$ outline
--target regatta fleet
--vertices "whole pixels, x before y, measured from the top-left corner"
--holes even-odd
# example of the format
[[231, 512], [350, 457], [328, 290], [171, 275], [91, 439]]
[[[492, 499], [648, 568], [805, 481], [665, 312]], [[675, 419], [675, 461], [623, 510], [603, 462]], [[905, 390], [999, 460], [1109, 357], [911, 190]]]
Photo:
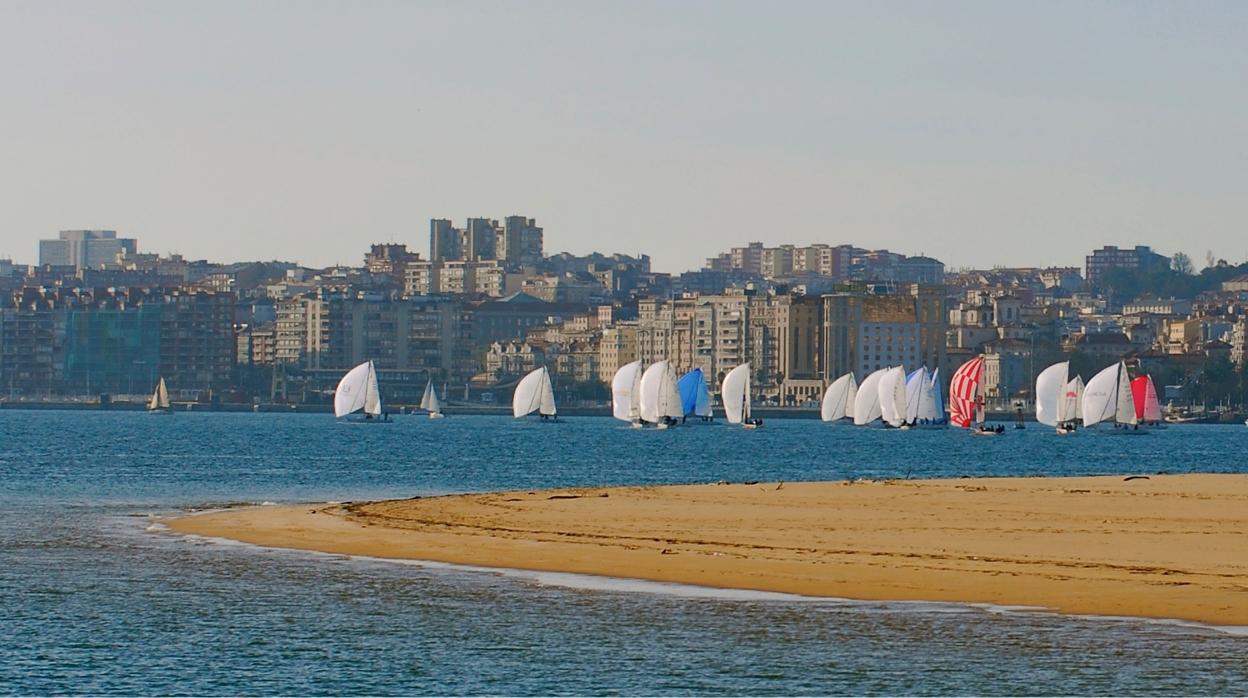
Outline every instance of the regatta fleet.
[[[957, 427], [987, 437], [1005, 432], [1003, 425], [987, 426], [983, 356], [976, 356], [959, 367], [950, 379], [947, 407], [938, 370], [922, 366], [907, 373], [903, 366], [891, 366], [872, 371], [859, 383], [852, 372], [836, 377], [823, 392], [819, 411], [822, 422], [900, 429]], [[1036, 375], [1035, 390], [1035, 420], [1062, 435], [1104, 424], [1116, 434], [1137, 434], [1165, 426], [1156, 386], [1148, 374], [1131, 375], [1131, 370], [1122, 360], [1100, 370], [1086, 384], [1065, 361], [1051, 365]], [[705, 373], [698, 368], [679, 376], [671, 362], [663, 359], [648, 366], [637, 360], [619, 367], [611, 382], [611, 415], [635, 428], [666, 429], [690, 421], [713, 422], [714, 402]], [[334, 393], [334, 413], [339, 420], [390, 421], [383, 410], [375, 366], [370, 360], [351, 369], [341, 379]], [[518, 419], [535, 415], [542, 421], [558, 421], [552, 375], [544, 365], [527, 373], [514, 385], [512, 415]], [[763, 421], [752, 414], [751, 366], [745, 362], [726, 372], [719, 386], [719, 403], [727, 423], [755, 430]], [[442, 402], [430, 377], [418, 408], [431, 419], [443, 418]], [[168, 409], [168, 395], [162, 378], [148, 409]]]

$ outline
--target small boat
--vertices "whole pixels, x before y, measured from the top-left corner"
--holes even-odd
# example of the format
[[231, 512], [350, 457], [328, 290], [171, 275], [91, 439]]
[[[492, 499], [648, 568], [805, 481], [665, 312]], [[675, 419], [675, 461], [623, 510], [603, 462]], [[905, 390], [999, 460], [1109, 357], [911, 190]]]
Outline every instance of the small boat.
[[1083, 426], [1090, 427], [1105, 422], [1112, 423], [1115, 428], [1105, 433], [1122, 435], [1147, 433], [1139, 430], [1131, 384], [1125, 362], [1119, 361], [1098, 372], [1086, 385], [1082, 398]]
[[1040, 423], [1054, 428], [1057, 434], [1064, 435], [1075, 432], [1075, 422], [1080, 419], [1079, 405], [1082, 392], [1082, 380], [1077, 375], [1073, 380], [1069, 376], [1069, 362], [1059, 362], [1048, 367], [1037, 376], [1035, 388], [1036, 404], [1036, 419]]
[[882, 378], [890, 369], [884, 368], [875, 371], [868, 375], [858, 387], [853, 404], [853, 418], [855, 426], [866, 426], [881, 418], [882, 412], [879, 394], [879, 385]]
[[950, 422], [956, 426], [969, 429], [977, 423], [977, 428], [971, 429], [971, 434], [979, 436], [994, 436], [1000, 434], [998, 430], [988, 428], [985, 423], [985, 404], [983, 382], [984, 361], [982, 354], [963, 364], [952, 376], [950, 390]]
[[1138, 376], [1131, 381], [1131, 389], [1137, 422], [1141, 425], [1151, 429], [1167, 428], [1163, 420], [1157, 392], [1151, 377], [1146, 374]]
[[641, 361], [635, 361], [621, 366], [616, 372], [611, 383], [612, 397], [612, 409], [614, 418], [630, 423], [635, 429], [642, 426], [640, 419], [640, 384], [642, 373], [642, 366]]
[[761, 426], [762, 421], [751, 417], [750, 363], [744, 363], [732, 369], [725, 377], [721, 386], [721, 396], [727, 421], [732, 424], [741, 424], [744, 428], [751, 429]]
[[161, 377], [155, 390], [147, 405], [147, 410], [149, 414], [172, 414], [172, 410], [165, 381], [163, 377]]
[[430, 379], [427, 385], [418, 408], [426, 411], [430, 419], [439, 419], [445, 416], [441, 412], [441, 404], [438, 398], [437, 393]]
[[923, 366], [910, 373], [906, 379], [906, 419], [910, 427], [932, 428], [942, 425], [940, 390], [934, 374], [929, 374], [927, 368]]
[[340, 419], [356, 416], [362, 417], [362, 421], [389, 421], [383, 418], [381, 400], [374, 363], [370, 360], [355, 367], [345, 374], [335, 389], [334, 402], [335, 416]]
[[542, 421], [557, 421], [557, 412], [554, 399], [553, 388], [548, 370], [543, 366], [530, 372], [517, 384], [513, 396], [513, 414], [515, 418], [521, 418], [538, 411]]
[[658, 428], [665, 429], [675, 424], [684, 414], [675, 373], [669, 361], [665, 360], [651, 365], [642, 375], [639, 384], [640, 402], [640, 417], [642, 421], [654, 425]]
[[880, 379], [877, 388], [882, 418], [886, 425], [895, 428], [899, 428], [906, 424], [907, 395], [906, 390], [906, 375], [902, 366], [896, 366], [887, 370]]
[[929, 386], [931, 394], [931, 405], [921, 406], [920, 419], [925, 418], [924, 410], [930, 409], [930, 415], [927, 426], [942, 428], [947, 426], [948, 419], [939, 376], [939, 367], [932, 370], [929, 381]]
[[677, 389], [680, 395], [683, 414], [682, 420], [691, 416], [699, 418], [703, 421], [710, 421], [713, 417], [709, 389], [703, 371], [699, 368], [695, 368], [680, 378], [677, 382]]
[[821, 403], [821, 420], [825, 422], [835, 422], [845, 418], [854, 418], [854, 405], [858, 389], [854, 374], [850, 372], [841, 376], [831, 383], [826, 390]]

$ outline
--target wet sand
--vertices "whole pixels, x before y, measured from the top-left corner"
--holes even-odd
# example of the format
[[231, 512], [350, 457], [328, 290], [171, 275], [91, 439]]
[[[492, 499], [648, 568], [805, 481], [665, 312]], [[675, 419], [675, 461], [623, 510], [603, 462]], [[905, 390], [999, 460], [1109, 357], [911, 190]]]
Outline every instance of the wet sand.
[[915, 481], [725, 484], [574, 489], [458, 495], [363, 503], [246, 508], [183, 517], [167, 522], [174, 531], [282, 548], [495, 567], [591, 574], [690, 584], [869, 600], [924, 600], [1034, 606], [1070, 613], [1173, 618], [1225, 625], [1248, 625], [1248, 475], [1180, 475], [1127, 480], [1122, 477], [1062, 478], [1003, 478]]

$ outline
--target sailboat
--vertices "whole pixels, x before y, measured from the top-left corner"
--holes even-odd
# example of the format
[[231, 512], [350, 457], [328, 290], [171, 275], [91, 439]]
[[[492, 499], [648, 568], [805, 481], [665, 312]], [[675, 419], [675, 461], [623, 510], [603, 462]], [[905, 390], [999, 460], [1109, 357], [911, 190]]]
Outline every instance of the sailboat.
[[971, 433], [977, 435], [992, 435], [998, 433], [985, 427], [985, 407], [983, 383], [983, 375], [984, 361], [982, 356], [978, 356], [959, 367], [952, 377], [950, 391], [950, 422], [956, 426], [963, 428], [969, 428], [978, 422], [978, 427]]
[[635, 361], [619, 367], [611, 381], [613, 417], [628, 422], [635, 427], [641, 427], [640, 416], [640, 383], [642, 375], [642, 366], [641, 361]]
[[165, 381], [163, 377], [161, 377], [155, 390], [148, 403], [147, 408], [149, 414], [172, 414], [172, 410]]
[[905, 424], [906, 400], [906, 375], [903, 367], [898, 366], [888, 369], [880, 379], [877, 388], [879, 397], [882, 419], [887, 426], [896, 428]]
[[829, 385], [823, 397], [821, 405], [821, 420], [827, 422], [832, 422], [847, 418], [854, 418], [854, 405], [858, 389], [854, 374], [850, 372], [839, 377]]
[[1078, 375], [1073, 380], [1068, 377], [1069, 362], [1060, 362], [1047, 367], [1037, 376], [1035, 391], [1037, 421], [1045, 425], [1054, 427], [1057, 434], [1064, 435], [1074, 430], [1074, 424], [1079, 418], [1079, 401], [1082, 382]]
[[1137, 421], [1153, 428], [1164, 428], [1158, 396], [1151, 376], [1144, 374], [1131, 381], [1131, 386]]
[[755, 428], [761, 425], [761, 421], [751, 417], [750, 364], [746, 363], [738, 366], [728, 372], [721, 385], [721, 398], [723, 402], [726, 418], [729, 423], [740, 424], [746, 428]]
[[1124, 362], [1120, 361], [1098, 372], [1087, 384], [1082, 399], [1083, 422], [1085, 427], [1090, 427], [1104, 421], [1113, 421], [1116, 426], [1125, 426], [1129, 429], [1115, 429], [1113, 433], [1138, 433], [1138, 423], [1128, 370]]
[[364, 420], [371, 421], [382, 414], [382, 407], [374, 363], [370, 360], [355, 367], [346, 373], [336, 387], [334, 399], [335, 417], [341, 418], [361, 412]]
[[939, 389], [928, 372], [925, 365], [910, 373], [906, 380], [906, 394], [907, 398], [906, 415], [906, 420], [910, 427], [925, 426], [935, 426], [941, 417], [939, 409], [937, 396]]
[[677, 383], [677, 388], [681, 399], [683, 415], [700, 417], [705, 421], [709, 421], [713, 415], [711, 404], [709, 390], [704, 374], [700, 368], [695, 368], [680, 378]]
[[427, 411], [430, 419], [434, 419], [443, 418], [444, 416], [441, 412], [441, 404], [438, 398], [437, 393], [430, 378], [419, 405], [420, 409]]
[[543, 366], [532, 371], [519, 381], [513, 395], [513, 414], [515, 418], [520, 418], [537, 411], [543, 421], [555, 419], [557, 415], [552, 384], [548, 370]]
[[[930, 424], [934, 426], [945, 426], [948, 420], [939, 377], [939, 367], [932, 371], [929, 383], [931, 394], [931, 403], [930, 407], [931, 411]], [[921, 419], [924, 415], [921, 412]]]
[[853, 418], [855, 426], [865, 426], [881, 418], [882, 412], [879, 391], [879, 385], [882, 378], [890, 369], [882, 368], [868, 375], [858, 387], [853, 406]]
[[665, 360], [653, 364], [643, 373], [640, 384], [640, 412], [642, 420], [663, 429], [675, 424], [683, 415], [682, 405], [677, 385], [676, 374], [669, 361]]
[[1082, 400], [1085, 388], [1084, 382], [1081, 376], [1077, 375], [1069, 382], [1069, 388], [1064, 397], [1068, 400], [1073, 400], [1074, 404], [1073, 418], [1075, 423], [1082, 422], [1083, 414]]

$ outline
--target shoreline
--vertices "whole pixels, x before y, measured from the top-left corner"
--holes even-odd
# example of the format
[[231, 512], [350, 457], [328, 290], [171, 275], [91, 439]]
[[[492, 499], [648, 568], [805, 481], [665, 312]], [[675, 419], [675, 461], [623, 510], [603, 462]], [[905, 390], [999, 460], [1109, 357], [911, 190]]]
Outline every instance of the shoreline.
[[1221, 626], [1248, 626], [1248, 475], [1179, 475], [1150, 477], [1000, 478], [912, 481], [862, 481], [587, 488], [452, 495], [388, 501], [228, 509], [166, 520], [170, 531], [272, 547], [506, 570], [558, 573], [862, 601], [919, 601], [1035, 607], [1068, 614], [1169, 619]]

